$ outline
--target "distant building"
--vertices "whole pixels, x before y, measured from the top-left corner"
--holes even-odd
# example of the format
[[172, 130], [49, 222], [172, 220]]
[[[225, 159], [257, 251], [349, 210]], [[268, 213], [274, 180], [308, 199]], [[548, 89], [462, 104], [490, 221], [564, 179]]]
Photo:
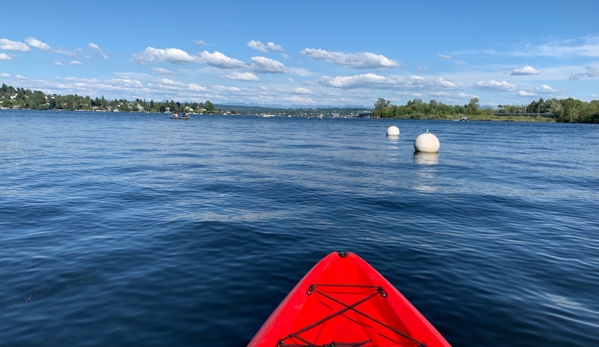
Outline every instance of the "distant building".
[[371, 118], [371, 113], [369, 112], [360, 112], [357, 114], [357, 118]]

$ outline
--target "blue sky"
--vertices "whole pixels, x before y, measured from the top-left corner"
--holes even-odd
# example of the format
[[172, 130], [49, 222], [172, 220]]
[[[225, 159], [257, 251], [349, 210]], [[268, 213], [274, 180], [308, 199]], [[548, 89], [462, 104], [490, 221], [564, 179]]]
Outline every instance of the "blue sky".
[[9, 2], [2, 5], [0, 37], [0, 83], [60, 94], [75, 93], [94, 97], [190, 101], [298, 106], [372, 105], [379, 96], [398, 104], [417, 98], [427, 101], [433, 99], [448, 104], [465, 104], [473, 97], [479, 97], [481, 105], [524, 104], [539, 99], [574, 97], [583, 100], [599, 99], [599, 1], [398, 1], [282, 1], [75, 1], [57, 1], [28, 4]]

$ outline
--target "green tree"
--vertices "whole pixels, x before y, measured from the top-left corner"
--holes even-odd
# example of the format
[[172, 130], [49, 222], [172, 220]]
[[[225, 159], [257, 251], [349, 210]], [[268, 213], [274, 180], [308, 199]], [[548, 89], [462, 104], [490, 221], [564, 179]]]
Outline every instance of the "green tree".
[[374, 109], [377, 111], [381, 111], [390, 106], [390, 101], [386, 100], [383, 98], [378, 98], [374, 105]]
[[208, 100], [207, 100], [204, 105], [204, 108], [209, 112], [213, 112], [215, 109], [214, 105]]
[[473, 115], [477, 114], [478, 113], [479, 103], [479, 99], [477, 98], [472, 98], [469, 103], [469, 104], [465, 106], [468, 114]]

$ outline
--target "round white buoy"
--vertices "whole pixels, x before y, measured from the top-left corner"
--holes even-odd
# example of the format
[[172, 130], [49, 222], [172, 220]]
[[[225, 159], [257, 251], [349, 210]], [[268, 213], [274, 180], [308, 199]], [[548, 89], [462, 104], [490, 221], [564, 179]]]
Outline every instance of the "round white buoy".
[[415, 152], [436, 153], [438, 152], [440, 147], [440, 143], [437, 137], [431, 133], [428, 133], [428, 129], [427, 132], [420, 135], [416, 138], [414, 142], [414, 146]]
[[400, 132], [399, 128], [396, 126], [390, 126], [387, 130], [386, 132], [387, 136], [399, 136]]

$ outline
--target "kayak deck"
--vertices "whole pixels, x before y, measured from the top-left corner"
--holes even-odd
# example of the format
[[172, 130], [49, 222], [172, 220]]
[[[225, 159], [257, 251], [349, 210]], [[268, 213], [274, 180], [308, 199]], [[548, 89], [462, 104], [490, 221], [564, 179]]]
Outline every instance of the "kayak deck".
[[277, 308], [250, 342], [248, 346], [252, 347], [263, 346], [281, 347], [306, 346], [355, 347], [386, 346], [451, 346], [425, 318], [385, 279], [371, 266], [355, 254], [340, 252], [330, 254], [322, 260], [302, 279]]

